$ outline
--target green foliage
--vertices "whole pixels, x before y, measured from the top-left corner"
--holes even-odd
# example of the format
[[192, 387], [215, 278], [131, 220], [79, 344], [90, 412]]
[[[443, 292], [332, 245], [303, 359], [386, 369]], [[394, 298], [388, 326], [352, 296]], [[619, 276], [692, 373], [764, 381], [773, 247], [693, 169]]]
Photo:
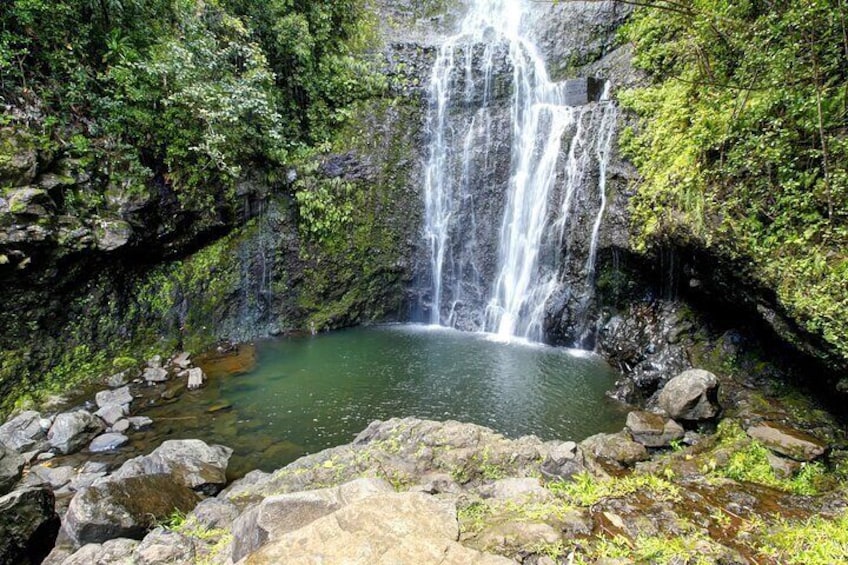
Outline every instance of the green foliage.
[[843, 314], [848, 306], [848, 133], [845, 120], [848, 101], [848, 28], [844, 0], [793, 0], [781, 3], [719, 0], [688, 0], [684, 2], [659, 2], [637, 10], [622, 34], [635, 45], [635, 64], [646, 71], [652, 83], [621, 94], [621, 101], [639, 116], [638, 126], [622, 134], [622, 145], [644, 178], [632, 205], [642, 247], [671, 237], [685, 241], [690, 238], [748, 266], [742, 277], [752, 277], [773, 287], [784, 306], [807, 329], [822, 336], [837, 351], [848, 357], [848, 321]]
[[298, 206], [300, 231], [305, 237], [310, 238], [322, 244], [330, 244], [336, 238], [342, 235], [349, 228], [354, 210], [354, 203], [351, 198], [353, 189], [351, 184], [340, 178], [322, 179], [317, 179], [312, 175], [296, 182], [295, 200]]
[[777, 562], [793, 565], [825, 565], [848, 562], [848, 511], [833, 519], [818, 516], [814, 516], [806, 520], [793, 522], [782, 520], [764, 531], [762, 540], [757, 549]]
[[[45, 116], [28, 120], [22, 126], [37, 129], [39, 121], [54, 124], [49, 135], [58, 147], [95, 166], [100, 195], [112, 186], [136, 190], [156, 178], [176, 193], [184, 207], [207, 212], [233, 205], [235, 181], [247, 175], [272, 175], [292, 155], [328, 138], [351, 115], [348, 106], [357, 100], [382, 93], [385, 81], [361, 52], [372, 44], [377, 23], [367, 17], [361, 0], [298, 2], [289, 1], [200, 0], [10, 0], [0, 13], [0, 98], [38, 106]], [[88, 196], [86, 203], [92, 210], [104, 202]]]
[[720, 422], [717, 435], [719, 447], [730, 449], [731, 453], [726, 463], [708, 470], [713, 474], [738, 481], [753, 482], [796, 494], [815, 495], [821, 492], [826, 473], [825, 466], [817, 462], [803, 463], [800, 470], [791, 478], [778, 477], [768, 460], [769, 450], [759, 442], [749, 438], [737, 422], [727, 419]]
[[187, 520], [185, 513], [178, 509], [174, 509], [171, 513], [160, 521], [159, 525], [169, 530], [179, 530], [186, 524]]
[[640, 473], [634, 473], [621, 477], [612, 477], [608, 479], [599, 479], [586, 472], [574, 476], [571, 481], [557, 481], [547, 484], [548, 489], [573, 504], [586, 507], [591, 506], [606, 498], [620, 498], [638, 492], [650, 492], [652, 497], [658, 500], [673, 500], [679, 498], [679, 490], [677, 486], [667, 480], [655, 475]]

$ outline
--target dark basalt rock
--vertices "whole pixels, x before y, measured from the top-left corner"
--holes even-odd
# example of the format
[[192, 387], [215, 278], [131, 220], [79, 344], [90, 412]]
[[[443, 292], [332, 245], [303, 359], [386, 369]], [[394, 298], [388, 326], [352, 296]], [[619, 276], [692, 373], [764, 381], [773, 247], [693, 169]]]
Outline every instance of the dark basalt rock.
[[71, 501], [64, 519], [64, 529], [77, 546], [93, 543], [100, 543], [119, 537], [141, 539], [150, 528], [176, 510], [188, 513], [197, 503], [199, 498], [192, 490], [176, 482], [170, 475], [160, 474], [132, 477], [121, 479], [110, 478], [106, 482], [84, 489], [76, 494]]
[[60, 527], [60, 520], [54, 509], [54, 496], [48, 488], [33, 488], [13, 492], [0, 498], [0, 565], [25, 565], [41, 563], [53, 546]]
[[13, 450], [10, 449], [2, 443], [0, 443], [0, 494], [5, 494], [10, 490], [21, 476], [25, 461], [23, 457]]

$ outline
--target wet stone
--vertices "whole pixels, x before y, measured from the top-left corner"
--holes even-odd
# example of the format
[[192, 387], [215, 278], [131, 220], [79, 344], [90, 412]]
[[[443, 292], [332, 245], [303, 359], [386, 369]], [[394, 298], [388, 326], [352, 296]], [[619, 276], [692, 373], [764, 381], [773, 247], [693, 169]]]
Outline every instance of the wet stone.
[[128, 386], [124, 386], [114, 390], [107, 390], [98, 392], [95, 397], [96, 404], [100, 409], [111, 405], [127, 405], [132, 402], [133, 398]]
[[45, 483], [50, 485], [54, 490], [62, 487], [66, 485], [75, 477], [76, 473], [72, 467], [68, 466], [52, 467], [45, 465], [38, 465], [31, 468], [31, 473], [36, 475]]
[[630, 434], [626, 432], [620, 432], [616, 434], [597, 434], [588, 438], [581, 443], [582, 447], [597, 458], [627, 466], [631, 466], [638, 462], [648, 460], [649, 456], [644, 446], [632, 440]]
[[126, 405], [111, 404], [102, 407], [94, 413], [109, 426], [113, 426], [118, 421], [123, 419], [128, 413], [128, 409]]
[[129, 369], [109, 376], [106, 380], [106, 385], [112, 388], [118, 388], [127, 385], [130, 380], [131, 375]]
[[121, 419], [113, 424], [109, 431], [116, 433], [125, 433], [130, 429], [131, 425], [128, 419]]
[[144, 370], [142, 378], [149, 383], [155, 383], [164, 382], [168, 380], [168, 371], [160, 367], [149, 367]]
[[201, 368], [193, 368], [188, 371], [187, 382], [187, 386], [189, 390], [193, 390], [201, 387], [205, 380], [205, 375]]
[[673, 441], [683, 439], [685, 430], [673, 420], [665, 418], [657, 414], [643, 411], [634, 411], [627, 414], [626, 426], [630, 431], [635, 441], [647, 447], [666, 447]]
[[764, 422], [756, 426], [753, 426], [747, 429], [747, 434], [752, 438], [759, 441], [772, 451], [799, 461], [810, 461], [823, 455], [827, 446], [816, 438], [798, 430], [773, 422]]
[[149, 427], [153, 424], [153, 420], [148, 417], [142, 416], [135, 417], [126, 418], [132, 428], [135, 430], [141, 430]]
[[89, 451], [97, 453], [98, 452], [110, 451], [127, 444], [129, 440], [125, 435], [118, 433], [106, 433], [94, 439], [89, 446]]

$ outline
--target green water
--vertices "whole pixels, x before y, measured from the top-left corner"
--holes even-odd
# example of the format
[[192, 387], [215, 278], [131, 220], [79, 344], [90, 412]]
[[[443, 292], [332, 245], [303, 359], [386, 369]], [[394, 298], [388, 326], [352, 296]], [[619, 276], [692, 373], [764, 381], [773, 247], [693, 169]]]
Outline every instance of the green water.
[[[176, 403], [144, 412], [156, 421], [148, 441], [157, 442], [172, 438], [194, 437], [234, 447], [233, 470], [235, 476], [255, 467], [272, 471], [302, 455], [349, 442], [373, 420], [411, 416], [441, 420], [452, 419], [485, 425], [512, 438], [532, 433], [543, 439], [582, 439], [594, 433], [621, 429], [624, 417], [619, 408], [603, 396], [616, 379], [613, 370], [598, 357], [545, 346], [493, 342], [484, 335], [405, 325], [353, 329], [314, 336], [283, 338], [258, 343], [258, 366], [248, 374], [212, 378], [202, 390], [184, 393]], [[211, 414], [208, 410], [223, 403], [232, 407]]]

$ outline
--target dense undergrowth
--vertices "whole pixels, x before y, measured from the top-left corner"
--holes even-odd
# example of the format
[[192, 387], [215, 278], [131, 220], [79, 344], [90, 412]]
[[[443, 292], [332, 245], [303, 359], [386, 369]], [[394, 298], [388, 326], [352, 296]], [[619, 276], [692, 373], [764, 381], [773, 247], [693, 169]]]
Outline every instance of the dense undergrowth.
[[672, 241], [702, 245], [747, 267], [740, 277], [775, 289], [784, 308], [808, 330], [823, 337], [841, 357], [848, 356], [848, 181], [848, 16], [843, 0], [742, 1], [712, 0], [657, 1], [638, 9], [622, 33], [636, 48], [635, 64], [646, 72], [650, 85], [622, 93], [622, 101], [639, 116], [638, 124], [622, 136], [625, 150], [644, 178], [634, 202], [634, 218], [644, 247]]
[[[374, 217], [337, 218], [336, 201], [307, 181], [315, 168], [316, 156], [329, 149], [362, 100], [380, 99], [387, 84], [370, 52], [376, 41], [376, 20], [365, 0], [324, 1], [166, 0], [11, 0], [0, 11], [0, 200], [12, 198], [8, 216], [16, 214], [14, 195], [49, 177], [49, 212], [36, 220], [46, 225], [66, 217], [82, 226], [130, 222], [136, 235], [131, 243], [105, 260], [86, 263], [85, 246], [72, 241], [24, 242], [24, 251], [0, 249], [3, 282], [35, 281], [8, 295], [0, 337], [0, 386], [5, 410], [19, 397], [66, 389], [110, 369], [108, 358], [127, 355], [138, 357], [179, 347], [202, 348], [240, 329], [215, 327], [221, 319], [233, 318], [237, 303], [264, 299], [238, 290], [251, 276], [255, 257], [272, 262], [279, 253], [268, 250], [272, 227], [289, 221], [288, 200], [298, 203], [290, 213], [306, 240], [324, 240], [344, 229], [369, 239]], [[37, 156], [35, 178], [20, 179], [8, 174], [19, 155], [32, 150]], [[369, 198], [361, 183], [343, 193], [339, 210]], [[263, 219], [249, 223], [251, 198], [262, 198]], [[280, 273], [263, 291], [290, 287], [287, 273]], [[121, 253], [141, 256], [142, 265], [115, 259]], [[65, 319], [49, 310], [57, 300], [62, 300]], [[341, 251], [365, 243], [345, 241], [335, 245]], [[59, 271], [50, 262], [50, 252], [58, 256]], [[297, 184], [287, 176], [299, 170]], [[104, 261], [114, 267], [102, 273]], [[54, 302], [43, 295], [56, 292]]]
[[355, 52], [368, 43], [372, 27], [360, 0], [307, 2], [280, 0], [260, 3], [231, 0], [84, 1], [13, 0], [0, 13], [0, 96], [7, 105], [24, 111], [3, 113], [3, 123], [29, 128], [45, 148], [74, 151], [80, 159], [97, 161], [103, 179], [101, 194], [86, 195], [96, 204], [110, 185], [120, 186], [131, 180], [139, 191], [154, 177], [168, 184], [186, 205], [212, 207], [220, 197], [230, 197], [236, 179], [257, 167], [273, 180], [281, 165], [330, 136], [333, 128], [345, 119], [348, 104], [382, 86], [381, 80]]

